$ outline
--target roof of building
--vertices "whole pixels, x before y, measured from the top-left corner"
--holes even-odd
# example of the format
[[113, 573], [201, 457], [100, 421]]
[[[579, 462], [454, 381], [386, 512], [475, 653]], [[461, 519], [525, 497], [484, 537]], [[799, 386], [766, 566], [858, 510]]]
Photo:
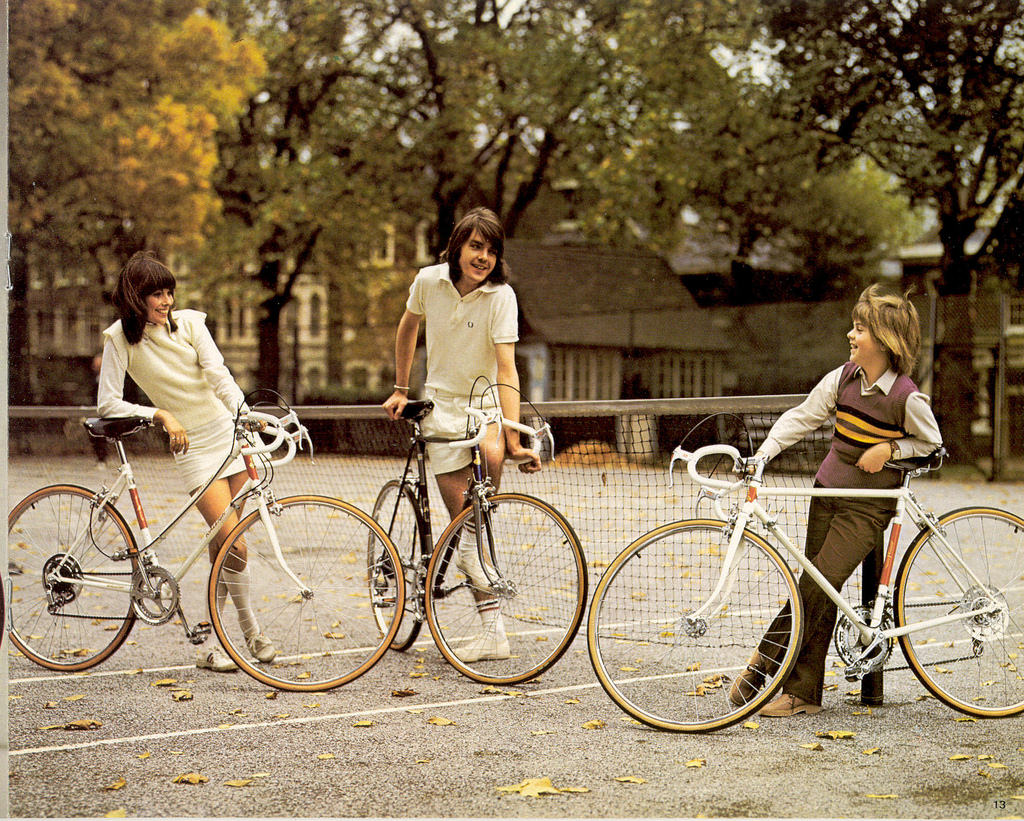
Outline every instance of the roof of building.
[[709, 315], [701, 310], [663, 258], [649, 253], [585, 246], [547, 244], [520, 240], [507, 240], [505, 253], [512, 270], [512, 283], [529, 330], [548, 343], [625, 348], [653, 348], [679, 350], [723, 350], [729, 348], [728, 338], [713, 325]]

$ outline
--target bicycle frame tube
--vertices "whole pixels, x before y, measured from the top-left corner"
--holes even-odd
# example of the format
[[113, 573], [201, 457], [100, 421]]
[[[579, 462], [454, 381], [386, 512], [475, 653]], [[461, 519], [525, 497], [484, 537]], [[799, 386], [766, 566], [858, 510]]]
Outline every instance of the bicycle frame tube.
[[[911, 626], [878, 630], [886, 598], [889, 593], [889, 578], [879, 585], [879, 592], [869, 624], [864, 622], [841, 595], [792, 541], [776, 522], [756, 500], [743, 503], [735, 529], [741, 532], [752, 516], [762, 523], [772, 535], [792, 556], [796, 562], [815, 582], [858, 629], [865, 645], [877, 639], [887, 640], [921, 630], [989, 613], [993, 610], [980, 609], [948, 615], [916, 623]], [[909, 505], [914, 519], [923, 519], [927, 527], [938, 536], [952, 558], [956, 558], [946, 543], [943, 534], [924, 517], [924, 511], [908, 488], [856, 492], [852, 489], [836, 490], [820, 488], [760, 488], [765, 495], [815, 497], [820, 496], [841, 497], [896, 498], [897, 510], [893, 518], [894, 533], [890, 533], [886, 562], [890, 574], [903, 517]], [[982, 584], [968, 566], [958, 561], [959, 566], [978, 584]], [[727, 561], [732, 561], [732, 554], [727, 553]], [[738, 539], [734, 533], [730, 544]], [[951, 575], [956, 577], [951, 568], [947, 567]], [[723, 579], [727, 568], [723, 566]]]

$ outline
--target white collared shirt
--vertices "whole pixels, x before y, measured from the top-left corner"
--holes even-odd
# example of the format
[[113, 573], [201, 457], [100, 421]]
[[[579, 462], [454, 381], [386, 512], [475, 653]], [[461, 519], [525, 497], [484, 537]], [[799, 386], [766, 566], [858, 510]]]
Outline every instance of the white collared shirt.
[[427, 367], [426, 390], [458, 396], [469, 396], [478, 377], [483, 377], [493, 384], [497, 379], [497, 361], [495, 345], [518, 341], [518, 310], [516, 297], [510, 285], [485, 282], [465, 296], [461, 296], [450, 278], [448, 263], [442, 263], [420, 270], [412, 284], [406, 306], [407, 310], [425, 318], [426, 332]]

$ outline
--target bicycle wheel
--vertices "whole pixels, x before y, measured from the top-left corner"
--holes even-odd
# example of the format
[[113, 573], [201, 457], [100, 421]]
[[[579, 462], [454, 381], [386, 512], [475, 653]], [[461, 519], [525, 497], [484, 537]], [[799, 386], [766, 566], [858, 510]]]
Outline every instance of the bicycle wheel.
[[[485, 559], [489, 575], [496, 578], [492, 586], [478, 575], [475, 582], [456, 565], [452, 535], [460, 531], [473, 510], [467, 509], [457, 516], [441, 536], [427, 570], [425, 609], [430, 630], [441, 653], [461, 673], [481, 683], [514, 684], [534, 678], [555, 663], [571, 644], [580, 626], [587, 599], [587, 570], [582, 548], [570, 524], [554, 508], [534, 497], [513, 493], [491, 495], [487, 517], [494, 556]], [[501, 632], [508, 641], [487, 658], [466, 659], [467, 648], [489, 633], [492, 637]], [[482, 611], [490, 609], [496, 618], [487, 629], [482, 624]]]
[[[723, 595], [702, 611], [720, 579], [728, 543], [727, 524], [712, 520], [690, 520], [664, 525], [638, 538], [614, 559], [597, 585], [588, 622], [588, 651], [599, 681], [613, 701], [634, 718], [659, 729], [683, 732], [703, 732], [724, 728], [754, 713], [770, 699], [795, 664], [803, 628], [801, 599], [793, 573], [772, 546], [748, 530], [742, 538]], [[777, 661], [767, 666], [764, 687], [747, 702], [738, 706], [729, 699], [730, 684], [742, 672], [775, 619]]]
[[[376, 537], [376, 549], [397, 567], [398, 558], [391, 543], [377, 523], [356, 507], [337, 499], [306, 495], [283, 498], [270, 507], [265, 519], [260, 509], [249, 513], [230, 533], [213, 563], [208, 591], [212, 627], [225, 650], [240, 668], [261, 682], [288, 691], [322, 691], [350, 682], [371, 668], [386, 651], [399, 625], [394, 617], [383, 636], [378, 629], [369, 586], [365, 558], [369, 538]], [[250, 656], [241, 622], [247, 622], [250, 634], [257, 627], [270, 638], [277, 651], [276, 658], [263, 664]], [[395, 590], [398, 614], [404, 605], [404, 588]]]
[[[37, 490], [18, 503], [9, 515], [8, 538], [8, 572], [11, 578], [10, 620], [12, 644], [28, 658], [47, 669], [73, 672], [88, 669], [104, 661], [124, 643], [135, 621], [129, 591], [136, 562], [134, 537], [122, 515], [114, 508], [95, 509], [95, 492], [73, 485], [56, 485]], [[45, 579], [59, 568], [60, 576], [81, 579], [81, 583]], [[123, 590], [106, 589], [99, 584], [123, 584]]]
[[394, 612], [396, 599], [393, 589], [399, 576], [405, 576], [405, 609], [400, 615], [400, 625], [390, 648], [400, 651], [408, 649], [418, 637], [423, 621], [422, 597], [418, 592], [418, 574], [420, 566], [420, 530], [413, 492], [399, 480], [390, 480], [382, 487], [373, 508], [373, 517], [389, 536], [401, 560], [402, 574], [391, 564], [387, 551], [382, 551], [374, 533], [368, 537], [367, 564], [374, 605], [374, 615], [382, 635], [386, 634], [395, 616]]
[[895, 585], [895, 622], [898, 627], [911, 627], [937, 617], [991, 607], [993, 612], [921, 629], [899, 637], [901, 648], [914, 674], [933, 695], [954, 709], [977, 717], [1004, 717], [1024, 713], [1024, 518], [997, 509], [973, 507], [948, 512], [937, 520], [942, 537], [924, 529], [917, 534], [902, 560]]

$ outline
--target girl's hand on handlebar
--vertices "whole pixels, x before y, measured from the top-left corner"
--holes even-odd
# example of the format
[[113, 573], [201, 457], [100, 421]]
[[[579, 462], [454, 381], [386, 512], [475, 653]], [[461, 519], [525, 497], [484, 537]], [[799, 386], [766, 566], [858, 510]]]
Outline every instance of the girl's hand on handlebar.
[[187, 434], [184, 428], [172, 414], [165, 410], [159, 409], [154, 415], [154, 420], [162, 425], [168, 433], [170, 452], [186, 454], [189, 447], [189, 442]]
[[395, 390], [382, 404], [390, 419], [395, 420], [399, 419], [403, 409], [410, 399], [404, 391]]
[[242, 423], [246, 431], [253, 432], [261, 432], [267, 429], [267, 421], [260, 419], [254, 419], [250, 417]]

